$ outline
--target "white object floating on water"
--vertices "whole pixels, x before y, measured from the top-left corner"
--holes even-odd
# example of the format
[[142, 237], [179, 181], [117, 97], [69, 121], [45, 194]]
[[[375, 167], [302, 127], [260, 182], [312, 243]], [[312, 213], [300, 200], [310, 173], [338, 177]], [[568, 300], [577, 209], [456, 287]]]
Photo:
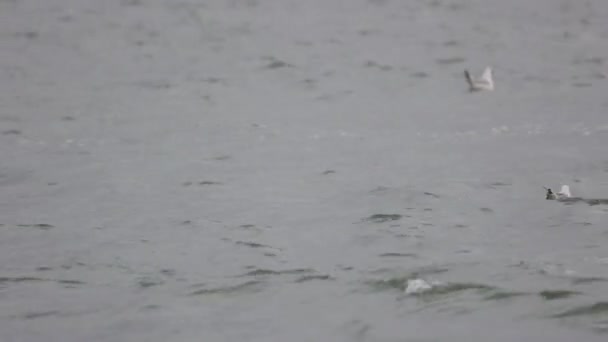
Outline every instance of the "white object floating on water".
[[488, 66], [484, 70], [480, 78], [473, 78], [470, 74], [468, 70], [464, 71], [465, 78], [469, 86], [469, 92], [482, 91], [493, 91], [494, 87], [493, 76], [492, 68]]
[[405, 290], [406, 295], [407, 294], [418, 294], [425, 291], [432, 289], [432, 285], [425, 281], [426, 280], [418, 279], [407, 280], [407, 286]]

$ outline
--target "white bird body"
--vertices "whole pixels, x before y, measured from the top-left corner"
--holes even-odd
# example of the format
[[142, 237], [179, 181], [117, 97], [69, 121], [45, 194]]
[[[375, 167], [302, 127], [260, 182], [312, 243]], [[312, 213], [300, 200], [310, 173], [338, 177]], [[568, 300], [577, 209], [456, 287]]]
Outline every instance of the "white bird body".
[[473, 78], [470, 74], [468, 70], [464, 70], [465, 78], [469, 86], [469, 92], [484, 91], [494, 91], [493, 73], [492, 68], [488, 66], [484, 70], [480, 78]]

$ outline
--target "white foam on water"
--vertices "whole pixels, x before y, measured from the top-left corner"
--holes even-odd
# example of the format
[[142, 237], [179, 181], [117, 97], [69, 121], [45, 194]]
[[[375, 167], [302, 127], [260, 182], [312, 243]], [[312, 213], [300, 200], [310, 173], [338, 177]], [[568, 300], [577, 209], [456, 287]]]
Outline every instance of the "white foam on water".
[[433, 286], [424, 280], [422, 279], [411, 279], [413, 280], [408, 280], [406, 290], [405, 288], [405, 293], [408, 294], [418, 294], [432, 289]]
[[568, 185], [562, 185], [561, 190], [557, 193], [557, 197], [560, 199], [573, 197], [571, 195], [570, 189]]

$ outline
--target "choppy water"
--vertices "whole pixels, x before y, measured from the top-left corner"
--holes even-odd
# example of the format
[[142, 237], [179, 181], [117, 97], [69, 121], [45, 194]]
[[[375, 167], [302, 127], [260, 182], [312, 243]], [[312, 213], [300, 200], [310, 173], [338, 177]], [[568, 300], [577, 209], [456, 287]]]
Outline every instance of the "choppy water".
[[[608, 139], [606, 53], [608, 2], [502, 1], [136, 1], [0, 0], [0, 153], [0, 341], [515, 341], [604, 341], [608, 333]], [[487, 64], [494, 65], [496, 92], [469, 94], [461, 70], [480, 70]], [[544, 187], [557, 188], [568, 183], [575, 198], [565, 202], [544, 200]]]

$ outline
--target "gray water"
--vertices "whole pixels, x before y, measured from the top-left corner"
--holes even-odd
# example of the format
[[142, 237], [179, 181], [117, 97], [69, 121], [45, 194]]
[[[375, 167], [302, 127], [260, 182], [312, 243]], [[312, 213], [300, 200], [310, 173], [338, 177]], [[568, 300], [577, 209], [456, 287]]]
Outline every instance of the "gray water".
[[[608, 157], [608, 1], [500, 0], [407, 1], [387, 0], [200, 0], [1, 0], [0, 13], [0, 341], [606, 341], [608, 334]], [[496, 91], [468, 94], [462, 70], [478, 74], [487, 65], [494, 66]], [[545, 187], [557, 188], [568, 183], [574, 195], [585, 200], [565, 203], [544, 200]], [[435, 286], [421, 293], [406, 293], [408, 281], [422, 280]]]

